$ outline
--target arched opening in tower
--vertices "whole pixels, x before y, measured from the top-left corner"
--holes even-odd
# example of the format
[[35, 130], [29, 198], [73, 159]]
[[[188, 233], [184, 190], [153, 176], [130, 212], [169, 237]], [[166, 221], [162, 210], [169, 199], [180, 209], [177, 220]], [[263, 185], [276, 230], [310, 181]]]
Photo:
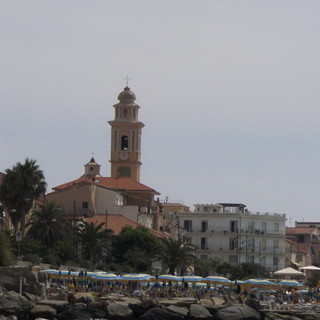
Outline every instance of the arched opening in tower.
[[128, 150], [128, 137], [125, 135], [121, 137], [121, 150]]

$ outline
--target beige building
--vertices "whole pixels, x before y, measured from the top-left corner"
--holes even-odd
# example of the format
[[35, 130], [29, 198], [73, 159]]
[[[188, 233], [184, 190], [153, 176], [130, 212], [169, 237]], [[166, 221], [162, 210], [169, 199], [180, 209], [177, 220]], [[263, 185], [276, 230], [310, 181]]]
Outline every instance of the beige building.
[[144, 126], [144, 124], [138, 120], [138, 113], [140, 106], [135, 103], [136, 97], [129, 87], [126, 87], [118, 96], [119, 103], [114, 105], [115, 111], [115, 119], [109, 122], [111, 129], [111, 177], [131, 177], [137, 181], [140, 181], [141, 151], [141, 130]]
[[168, 231], [165, 218], [161, 211], [160, 202], [154, 198], [160, 194], [155, 190], [141, 183], [140, 184], [141, 130], [145, 125], [138, 120], [138, 111], [140, 107], [135, 102], [136, 96], [127, 86], [118, 96], [119, 103], [115, 104], [115, 117], [113, 121], [109, 121], [111, 128], [111, 160], [111, 177], [102, 177], [100, 173], [100, 165], [96, 163], [94, 158], [84, 165], [84, 174], [79, 178], [55, 187], [52, 192], [47, 195], [47, 200], [55, 202], [63, 208], [64, 214], [71, 219], [75, 220], [90, 219], [89, 221], [97, 221], [102, 219], [91, 220], [92, 217], [103, 216], [102, 220], [107, 221], [111, 219], [116, 220], [115, 214], [124, 218], [116, 219], [127, 224], [130, 219], [133, 225], [138, 224], [167, 235]]

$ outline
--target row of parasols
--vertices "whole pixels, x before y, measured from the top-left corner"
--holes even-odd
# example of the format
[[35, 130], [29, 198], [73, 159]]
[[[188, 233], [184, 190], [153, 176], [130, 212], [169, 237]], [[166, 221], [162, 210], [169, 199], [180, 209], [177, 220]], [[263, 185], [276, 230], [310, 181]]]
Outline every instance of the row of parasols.
[[146, 282], [150, 281], [175, 282], [193, 282], [204, 285], [209, 284], [217, 284], [225, 286], [240, 285], [268, 288], [279, 287], [302, 287], [303, 285], [299, 282], [295, 280], [282, 280], [276, 283], [266, 279], [253, 279], [232, 281], [222, 276], [214, 276], [202, 277], [194, 275], [178, 276], [167, 274], [155, 276], [149, 275], [150, 274], [135, 273], [119, 275], [113, 273], [101, 272], [84, 272], [82, 271], [78, 272], [67, 270], [62, 270], [48, 269], [40, 271], [43, 273], [49, 275], [53, 278], [84, 278], [84, 277], [98, 280], [111, 281], [131, 281]]

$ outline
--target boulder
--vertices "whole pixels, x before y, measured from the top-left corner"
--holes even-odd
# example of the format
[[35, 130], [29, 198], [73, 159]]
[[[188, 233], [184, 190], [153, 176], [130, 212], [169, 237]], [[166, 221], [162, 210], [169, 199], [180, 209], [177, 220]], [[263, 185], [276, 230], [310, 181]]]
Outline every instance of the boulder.
[[208, 319], [213, 319], [213, 317], [209, 311], [204, 307], [200, 305], [196, 304], [192, 304], [194, 305], [191, 305], [189, 311], [189, 315], [188, 319], [193, 320], [203, 319], [210, 320]]
[[63, 292], [64, 293], [61, 293], [53, 295], [48, 296], [48, 300], [66, 301], [67, 301], [67, 293]]
[[20, 278], [22, 281], [22, 288], [23, 292], [27, 292], [39, 296], [43, 296], [45, 293], [45, 287], [43, 283], [39, 283], [36, 278], [32, 270], [32, 268], [28, 267], [0, 267], [0, 275], [1, 273], [0, 281], [0, 285], [10, 291], [20, 292]]
[[88, 307], [89, 306], [77, 305], [74, 305], [70, 306], [65, 310], [60, 313], [58, 313], [57, 318], [59, 320], [84, 320], [101, 319], [105, 319], [106, 317], [106, 312], [102, 310]]
[[47, 319], [53, 319], [56, 317], [57, 313], [57, 311], [53, 308], [49, 306], [43, 305], [35, 305], [30, 311], [30, 319], [44, 318]]
[[259, 310], [263, 309], [263, 308], [258, 300], [250, 298], [246, 300], [245, 304], [251, 308], [253, 308], [253, 309], [258, 311]]
[[143, 299], [137, 303], [129, 303], [129, 306], [133, 313], [134, 318], [136, 318], [140, 316], [145, 313], [145, 312], [151, 308], [158, 307], [159, 305], [158, 301], [148, 298], [144, 298], [146, 299]]
[[75, 299], [75, 303], [81, 303], [88, 304], [94, 302], [94, 300], [93, 296], [89, 293], [75, 293], [74, 296]]
[[133, 319], [133, 312], [130, 308], [126, 303], [118, 302], [111, 302], [111, 303], [107, 305], [106, 310], [108, 319], [113, 320], [129, 320]]
[[21, 295], [13, 291], [9, 291], [0, 296], [0, 314], [2, 314], [6, 316], [13, 315], [23, 317], [33, 308], [34, 304], [25, 298]]
[[172, 305], [172, 306], [167, 307], [166, 309], [168, 309], [168, 310], [179, 314], [183, 316], [183, 317], [187, 317], [189, 312], [188, 308], [184, 307], [180, 307]]
[[156, 307], [146, 311], [143, 315], [138, 318], [138, 320], [162, 320], [166, 319], [175, 320], [182, 320], [186, 319], [184, 316], [178, 313], [169, 310], [166, 308]]
[[215, 315], [214, 318], [216, 320], [260, 320], [261, 317], [259, 313], [255, 310], [245, 305], [232, 305], [219, 310]]
[[37, 305], [46, 305], [51, 307], [57, 310], [57, 312], [61, 312], [67, 308], [68, 306], [68, 302], [64, 301], [52, 300], [42, 300], [38, 302]]

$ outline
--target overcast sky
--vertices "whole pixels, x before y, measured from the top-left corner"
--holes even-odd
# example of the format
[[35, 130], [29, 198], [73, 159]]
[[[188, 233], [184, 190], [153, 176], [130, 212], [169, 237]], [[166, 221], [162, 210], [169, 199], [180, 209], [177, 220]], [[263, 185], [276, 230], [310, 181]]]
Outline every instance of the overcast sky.
[[131, 79], [129, 85], [141, 107], [139, 117], [145, 125], [142, 136], [142, 155], [141, 182], [157, 190], [163, 200], [167, 195], [170, 201], [179, 201], [191, 206], [196, 203], [243, 202], [251, 211], [287, 213], [287, 225], [293, 226], [294, 221], [320, 221], [319, 209], [320, 175], [320, 80], [320, 2], [287, 0], [244, 1], [240, 0], [123, 1], [119, 0], [29, 1], [0, 0], [0, 88], [1, 172], [27, 157], [35, 159], [44, 171], [49, 188], [77, 178], [83, 174], [83, 165], [88, 162], [93, 152], [104, 176], [110, 176], [110, 127], [107, 122], [114, 118], [113, 104], [117, 103], [117, 97], [126, 85], [124, 79], [128, 74]]

